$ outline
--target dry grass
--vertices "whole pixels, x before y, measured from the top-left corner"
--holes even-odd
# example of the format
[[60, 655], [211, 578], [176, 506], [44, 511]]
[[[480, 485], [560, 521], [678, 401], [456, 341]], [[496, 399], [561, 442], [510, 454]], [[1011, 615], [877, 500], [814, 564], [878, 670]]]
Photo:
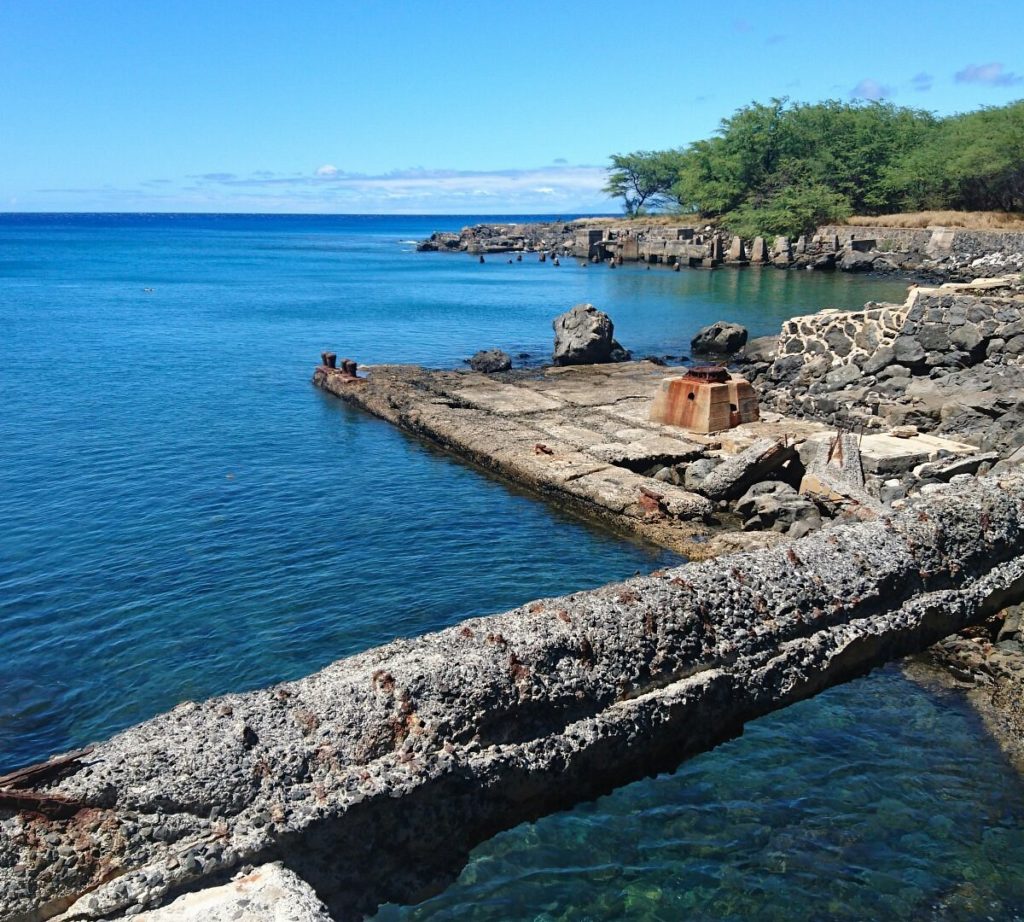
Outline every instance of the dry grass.
[[1011, 230], [1024, 232], [1024, 214], [1016, 213], [996, 212], [926, 211], [920, 212], [870, 216], [853, 216], [844, 223], [853, 226], [869, 226], [911, 228], [924, 228], [932, 226], [956, 227], [975, 230]]

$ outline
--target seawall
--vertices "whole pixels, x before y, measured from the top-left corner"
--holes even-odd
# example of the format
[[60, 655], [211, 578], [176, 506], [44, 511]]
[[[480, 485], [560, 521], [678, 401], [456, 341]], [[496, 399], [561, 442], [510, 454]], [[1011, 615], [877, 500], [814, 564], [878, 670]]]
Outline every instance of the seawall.
[[35, 795], [63, 805], [57, 813], [0, 811], [0, 916], [8, 920], [101, 919], [163, 902], [182, 890], [218, 885], [238, 867], [279, 860], [315, 888], [336, 919], [357, 919], [383, 901], [414, 901], [450, 882], [474, 845], [502, 829], [595, 796], [624, 783], [664, 769], [741, 732], [744, 723], [915, 651], [1024, 597], [1024, 474], [1014, 473], [936, 489], [877, 521], [837, 526], [789, 545], [669, 569], [588, 592], [544, 600], [349, 657], [305, 679], [261, 690], [190, 703], [121, 733], [36, 786]]
[[586, 263], [606, 263], [612, 266], [633, 262], [667, 266], [672, 269], [771, 266], [782, 269], [890, 273], [946, 280], [961, 280], [1024, 271], [1024, 233], [1008, 231], [981, 231], [936, 226], [920, 229], [873, 226], [824, 225], [813, 233], [793, 238], [786, 237], [742, 239], [708, 225], [696, 226], [683, 220], [646, 223], [642, 220], [580, 219], [572, 222], [521, 224], [482, 224], [464, 228], [458, 233], [437, 232], [418, 244], [419, 251], [462, 252], [485, 258], [485, 254], [538, 253], [541, 259], [573, 258]]

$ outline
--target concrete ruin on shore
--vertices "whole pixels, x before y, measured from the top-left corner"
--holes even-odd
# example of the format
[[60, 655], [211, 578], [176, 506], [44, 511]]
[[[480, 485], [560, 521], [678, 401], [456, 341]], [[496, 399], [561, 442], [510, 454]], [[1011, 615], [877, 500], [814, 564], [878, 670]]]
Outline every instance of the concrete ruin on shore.
[[[777, 375], [779, 395], [812, 416], [824, 394], [882, 422], [862, 436], [766, 410], [760, 420], [717, 433], [689, 433], [651, 421], [651, 403], [667, 369], [646, 361], [487, 374], [383, 365], [362, 376], [355, 362], [325, 352], [314, 378], [320, 388], [579, 511], [702, 560], [589, 591], [543, 600], [350, 656], [302, 680], [179, 706], [92, 747], [0, 778], [0, 918], [20, 922], [142, 918], [146, 922], [254, 919], [286, 899], [296, 922], [355, 921], [385, 902], [415, 902], [451, 883], [475, 845], [500, 831], [664, 770], [741, 733], [746, 722], [917, 651], [1024, 599], [1024, 470], [1000, 455], [903, 425], [900, 433], [881, 431], [908, 398], [904, 378], [933, 381], [968, 371], [984, 380], [1015, 381], [1024, 351], [1024, 293], [1017, 281], [917, 293], [907, 305], [799, 319], [783, 330], [773, 356], [747, 363], [760, 376]], [[729, 515], [765, 524], [767, 486], [796, 478], [852, 514], [826, 528], [779, 516], [766, 532], [739, 533]], [[972, 418], [917, 408], [920, 423], [957, 420], [955, 431], [973, 439]], [[882, 347], [899, 373], [873, 376], [863, 367]], [[837, 349], [827, 360], [802, 362], [819, 340]], [[883, 416], [870, 394], [880, 384], [894, 407]], [[915, 489], [883, 494], [894, 473]], [[1008, 422], [997, 444], [1007, 452], [1016, 445]], [[948, 343], [930, 325], [960, 330]], [[1022, 337], [1020, 351], [1004, 349], [1011, 332]]]
[[[889, 517], [832, 528], [791, 544], [677, 567], [587, 592], [546, 600], [355, 655], [307, 678], [252, 692], [188, 703], [117, 735], [89, 752], [31, 776], [37, 809], [0, 812], [0, 916], [12, 921], [105, 919], [166, 903], [185, 891], [222, 886], [234, 874], [278, 860], [311, 887], [337, 920], [358, 919], [383, 901], [414, 902], [450, 883], [474, 845], [499, 831], [679, 764], [681, 760], [740, 733], [745, 722], [918, 650], [1024, 596], [1024, 474], [1013, 473], [931, 490]], [[310, 893], [310, 919], [322, 919]]]
[[463, 228], [460, 232], [437, 232], [417, 245], [418, 251], [481, 254], [537, 252], [543, 255], [571, 256], [586, 263], [606, 263], [614, 266], [633, 262], [668, 266], [675, 269], [762, 266], [848, 272], [918, 273], [941, 279], [970, 279], [1024, 270], [1024, 233], [1009, 231], [980, 231], [939, 226], [918, 229], [878, 226], [871, 227], [828, 225], [794, 238], [783, 236], [744, 239], [709, 225], [694, 226], [684, 218], [655, 221], [604, 218], [516, 224], [479, 224]]

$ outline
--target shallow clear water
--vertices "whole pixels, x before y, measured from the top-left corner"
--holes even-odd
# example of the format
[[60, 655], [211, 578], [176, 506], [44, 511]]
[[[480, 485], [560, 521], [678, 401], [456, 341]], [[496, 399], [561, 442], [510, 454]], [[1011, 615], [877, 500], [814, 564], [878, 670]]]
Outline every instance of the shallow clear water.
[[[754, 335], [775, 332], [782, 318], [826, 306], [854, 307], [871, 298], [903, 299], [902, 283], [771, 271], [670, 272], [543, 264], [414, 252], [406, 241], [471, 221], [465, 218], [0, 216], [0, 771], [109, 734], [181, 701], [297, 677], [358, 649], [548, 595], [589, 587], [673, 562], [672, 554], [606, 534], [479, 473], [316, 391], [308, 381], [324, 347], [366, 363], [401, 360], [452, 367], [479, 348], [497, 346], [539, 362], [551, 350], [551, 318], [578, 301], [591, 301], [613, 315], [618, 339], [639, 354], [684, 354], [697, 327], [720, 318], [742, 321]], [[457, 907], [492, 918], [748, 917], [756, 903], [770, 919], [800, 900], [827, 917], [827, 894], [852, 904], [850, 918], [877, 915], [879, 881], [892, 872], [924, 895], [898, 904], [929, 907], [967, 884], [1011, 907], [1022, 856], [1019, 782], [969, 715], [884, 672], [760, 723], [745, 738], [691, 762], [677, 776], [632, 786], [601, 802], [509, 833], [482, 847], [460, 885], [422, 911], [440, 918]], [[815, 844], [828, 824], [866, 829], [849, 867], [822, 859]], [[916, 834], [881, 837], [871, 816], [913, 815]], [[835, 751], [834, 762], [796, 731], [817, 723]], [[1013, 861], [992, 863], [990, 839]], [[945, 768], [961, 752], [953, 787]]]
[[769, 922], [796, 920], [937, 919], [945, 920], [1018, 919], [1024, 912], [1024, 819], [1022, 782], [980, 736], [976, 718], [962, 709], [961, 698], [927, 693], [891, 667], [750, 724], [743, 737], [686, 762], [676, 774], [631, 784], [598, 801], [503, 833], [478, 848], [458, 881], [440, 896], [411, 908], [384, 907], [377, 922], [465, 919], [489, 922], [504, 920], [763, 920]]

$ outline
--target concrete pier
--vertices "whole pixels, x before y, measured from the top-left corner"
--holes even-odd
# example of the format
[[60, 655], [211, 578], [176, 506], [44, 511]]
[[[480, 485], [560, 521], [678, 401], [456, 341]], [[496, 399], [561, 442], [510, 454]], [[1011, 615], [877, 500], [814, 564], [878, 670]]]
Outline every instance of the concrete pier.
[[358, 919], [383, 901], [417, 901], [451, 881], [475, 844], [507, 828], [660, 771], [742, 732], [744, 723], [916, 651], [1024, 597], [1024, 475], [1017, 473], [940, 487], [873, 522], [835, 527], [784, 546], [673, 568], [594, 590], [546, 600], [355, 655], [302, 680], [185, 705], [112, 737], [38, 786], [37, 794], [73, 807], [73, 814], [56, 819], [37, 812], [0, 811], [0, 917], [11, 922], [98, 920], [167, 904], [183, 891], [223, 885], [238, 869], [278, 860], [313, 888], [336, 920]]

